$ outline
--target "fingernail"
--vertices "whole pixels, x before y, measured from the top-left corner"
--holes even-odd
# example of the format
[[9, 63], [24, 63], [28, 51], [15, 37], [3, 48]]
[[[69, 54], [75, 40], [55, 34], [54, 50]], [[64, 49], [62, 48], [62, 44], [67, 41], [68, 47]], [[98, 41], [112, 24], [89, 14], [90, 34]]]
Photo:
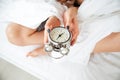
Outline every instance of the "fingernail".
[[67, 26], [67, 29], [69, 29], [69, 26]]
[[50, 29], [48, 29], [47, 32], [50, 33]]

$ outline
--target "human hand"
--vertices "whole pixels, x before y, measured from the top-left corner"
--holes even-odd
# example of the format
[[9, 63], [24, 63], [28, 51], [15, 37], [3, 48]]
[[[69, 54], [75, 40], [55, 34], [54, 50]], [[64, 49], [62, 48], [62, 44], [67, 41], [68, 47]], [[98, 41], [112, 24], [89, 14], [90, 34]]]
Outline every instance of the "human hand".
[[49, 17], [49, 18], [46, 23], [45, 25], [44, 38], [44, 43], [45, 45], [48, 41], [48, 29], [50, 29], [50, 30], [54, 28], [55, 27], [60, 26], [60, 21], [57, 17], [53, 16]]
[[63, 20], [64, 18], [64, 23], [65, 27], [69, 26], [69, 29], [72, 34], [71, 46], [72, 45], [74, 45], [77, 39], [77, 37], [79, 34], [78, 22], [77, 17], [77, 8], [75, 7], [71, 7], [64, 13]]
[[[54, 16], [53, 16], [49, 17], [49, 18], [46, 23], [45, 25], [44, 36], [44, 43], [45, 45], [48, 41], [48, 29], [50, 29], [50, 30], [54, 28], [55, 27], [60, 26], [60, 22], [58, 18]], [[44, 49], [44, 45], [40, 46], [42, 47], [36, 48], [36, 49], [32, 51], [27, 54], [27, 57], [31, 56], [32, 57], [36, 57], [40, 55], [40, 54], [43, 55], [47, 54]]]

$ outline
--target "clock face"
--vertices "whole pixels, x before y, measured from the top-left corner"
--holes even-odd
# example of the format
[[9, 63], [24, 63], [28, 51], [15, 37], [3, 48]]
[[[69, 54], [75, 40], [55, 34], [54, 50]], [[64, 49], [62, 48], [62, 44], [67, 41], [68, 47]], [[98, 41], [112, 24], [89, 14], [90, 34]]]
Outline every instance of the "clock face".
[[67, 31], [69, 30], [63, 27], [58, 27], [54, 28], [53, 30], [51, 30], [49, 35], [51, 40], [57, 43], [62, 43], [67, 42], [70, 38], [71, 36], [69, 31]]

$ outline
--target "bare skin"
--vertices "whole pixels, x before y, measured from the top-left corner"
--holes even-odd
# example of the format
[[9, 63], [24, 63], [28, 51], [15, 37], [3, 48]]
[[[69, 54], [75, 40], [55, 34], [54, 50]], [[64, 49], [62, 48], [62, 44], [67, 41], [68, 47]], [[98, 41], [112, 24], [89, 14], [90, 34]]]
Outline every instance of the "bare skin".
[[[60, 25], [60, 21], [55, 17], [54, 16], [50, 18], [49, 19], [46, 24], [45, 26], [45, 30], [40, 32], [36, 32], [35, 33], [36, 29], [32, 29], [16, 23], [12, 23], [8, 25], [8, 27], [6, 31], [7, 37], [8, 35], [8, 40], [12, 43], [19, 46], [35, 45], [38, 44], [38, 45], [42, 45], [42, 47], [36, 49], [30, 52], [29, 52], [27, 56], [33, 56], [31, 57], [39, 56], [37, 55], [44, 53], [42, 54], [46, 54], [46, 52], [44, 50], [44, 43], [47, 43], [47, 39], [48, 35], [47, 30], [48, 28], [51, 29], [56, 26], [59, 26]], [[71, 45], [75, 44], [77, 37], [79, 32], [77, 26], [77, 20], [78, 19], [74, 18], [76, 16], [70, 15], [72, 14], [69, 14], [70, 10], [68, 10], [64, 15], [64, 19], [66, 23], [63, 24], [68, 25], [70, 26], [70, 28], [71, 32], [73, 35], [74, 36], [71, 42]], [[63, 4], [64, 2], [66, 6], [70, 7], [74, 4], [75, 0], [68, 1], [68, 2], [67, 4], [66, 0], [61, 0], [57, 1]], [[74, 22], [74, 23], [69, 25], [70, 20], [69, 22], [66, 22], [70, 19], [69, 18], [67, 15], [67, 12], [69, 15], [70, 16], [74, 16], [71, 18], [72, 22]], [[74, 10], [76, 14], [77, 12], [77, 11], [74, 7], [73, 11]], [[73, 26], [74, 26], [75, 24], [76, 28], [72, 28], [71, 26]]]
[[[78, 8], [76, 7], [71, 7], [64, 13], [64, 17], [63, 18], [65, 27], [68, 26], [70, 26], [70, 29], [69, 29], [72, 34], [73, 37], [72, 38], [71, 45], [73, 46], [75, 43], [77, 39], [77, 37], [79, 34], [78, 21], [77, 16], [77, 12]], [[71, 12], [72, 12], [72, 13], [71, 14]]]
[[[39, 32], [35, 32], [35, 29], [33, 29], [23, 26], [19, 24], [14, 23], [10, 23], [12, 24], [9, 24], [7, 30], [6, 31], [8, 38], [9, 41], [14, 44], [20, 46], [35, 45], [39, 45], [37, 44], [42, 45], [43, 45], [44, 41], [43, 40], [44, 32], [43, 31]], [[32, 51], [27, 54], [27, 58], [29, 56], [35, 57], [39, 55], [39, 54], [43, 54], [44, 53], [45, 55], [45, 52], [43, 52], [43, 47], [39, 47], [41, 48], [38, 48]]]
[[19, 24], [15, 23], [10, 23], [8, 26], [7, 30], [6, 31], [8, 38], [8, 40], [12, 43], [16, 45], [22, 46], [33, 45], [39, 44], [43, 44], [43, 38], [44, 32], [43, 31], [39, 32], [34, 32], [37, 30], [29, 28]]
[[37, 48], [34, 50], [28, 53], [26, 56], [29, 57], [29, 56], [36, 57], [40, 55], [46, 55], [47, 54], [44, 50], [44, 46]]
[[97, 43], [93, 51], [94, 53], [107, 52], [120, 52], [120, 32], [115, 32], [117, 33], [112, 33]]
[[[31, 56], [34, 57], [39, 55], [40, 54], [46, 54], [46, 52], [44, 50], [44, 37], [45, 39], [44, 34], [48, 32], [46, 31], [35, 32], [36, 30], [37, 29], [32, 29], [16, 23], [10, 23], [7, 28], [6, 30], [6, 34], [8, 38], [9, 41], [14, 44], [20, 46], [36, 45], [40, 45], [43, 47], [40, 47], [28, 53], [27, 56]], [[60, 24], [60, 22], [56, 17], [52, 16], [54, 17], [50, 17], [45, 26], [46, 26], [46, 28], [49, 26], [53, 28], [53, 27], [61, 25]]]
[[[36, 45], [42, 45], [42, 47], [40, 47], [30, 52], [29, 52], [27, 56], [30, 56], [35, 57], [39, 55], [40, 54], [46, 54], [46, 52], [44, 50], [44, 43], [48, 42], [47, 41], [47, 37], [48, 35], [47, 30], [48, 28], [51, 29], [56, 26], [59, 26], [60, 24], [59, 18], [58, 20], [55, 16], [52, 17], [50, 17], [45, 26], [45, 30], [40, 32], [36, 32], [35, 33], [36, 29], [32, 29], [16, 23], [12, 23], [8, 25], [8, 27], [6, 31], [7, 36], [9, 41], [14, 44], [19, 46]], [[120, 52], [120, 32], [116, 33], [113, 33], [108, 36], [97, 43], [93, 51], [94, 53], [107, 52]], [[70, 26], [70, 30], [74, 37], [72, 38], [71, 45], [74, 45], [76, 41], [77, 37], [79, 33], [77, 19], [76, 15], [77, 13], [77, 8], [72, 7], [68, 9], [64, 14], [64, 24], [65, 26], [69, 25]]]
[[[15, 23], [10, 23], [12, 24], [9, 24], [7, 29], [6, 31], [8, 38], [9, 41], [14, 44], [20, 46], [35, 45], [39, 45], [37, 44], [43, 45], [44, 41], [44, 33], [43, 31], [34, 33], [35, 29], [31, 29]], [[98, 42], [95, 47], [93, 51], [93, 53], [109, 52], [120, 52], [120, 32], [116, 32], [118, 33], [112, 33], [108, 36]], [[40, 47], [28, 53], [27, 56], [30, 56], [35, 57], [39, 55], [39, 54], [43, 54], [43, 55], [47, 53], [44, 51], [44, 46], [43, 46], [41, 47]], [[19, 30], [19, 29], [23, 29], [24, 30]], [[33, 33], [35, 34], [32, 34]]]

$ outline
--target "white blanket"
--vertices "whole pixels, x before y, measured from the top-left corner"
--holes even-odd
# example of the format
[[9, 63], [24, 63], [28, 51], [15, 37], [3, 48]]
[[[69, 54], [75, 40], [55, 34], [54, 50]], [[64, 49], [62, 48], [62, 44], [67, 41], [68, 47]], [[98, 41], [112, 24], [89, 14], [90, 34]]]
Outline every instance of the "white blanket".
[[[81, 22], [80, 27], [80, 31], [81, 31], [77, 42], [75, 46], [71, 47], [71, 49], [69, 55], [63, 58], [59, 63], [55, 63], [50, 57], [46, 56], [41, 56], [34, 58], [27, 58], [26, 55], [28, 52], [39, 46], [39, 45], [20, 47], [21, 46], [16, 46], [8, 42], [5, 32], [6, 27], [10, 20], [24, 25], [28, 27], [35, 28], [37, 28], [35, 26], [40, 22], [49, 16], [46, 12], [47, 8], [49, 12], [49, 8], [46, 7], [39, 4], [42, 4], [40, 3], [35, 3], [27, 2], [27, 3], [23, 1], [12, 3], [5, 5], [0, 5], [1, 14], [0, 15], [0, 27], [1, 25], [0, 34], [0, 57], [17, 66], [18, 67], [43, 80], [97, 80], [120, 80], [120, 53], [108, 53], [106, 54], [104, 53], [96, 55], [90, 59], [90, 54], [92, 51], [96, 43], [108, 35], [113, 32], [119, 32], [120, 30], [120, 20], [119, 11], [120, 5], [119, 7], [120, 2], [119, 0], [115, 0], [111, 3], [112, 2], [108, 3], [108, 2], [113, 0], [101, 0], [98, 4], [98, 0], [85, 0], [79, 9], [79, 14], [78, 16]], [[106, 11], [106, 15], [109, 10], [110, 10], [114, 11], [119, 10], [116, 12], [118, 13], [114, 12], [115, 14], [110, 16], [102, 15], [104, 11]], [[88, 10], [88, 9], [92, 10], [92, 12], [90, 11], [92, 15], [91, 17]], [[104, 4], [104, 5], [99, 5], [101, 1], [101, 4], [105, 3]], [[84, 64], [89, 64], [86, 66], [82, 64]], [[109, 5], [110, 6], [103, 6], [105, 5]], [[41, 17], [39, 19], [38, 15], [39, 16]], [[99, 12], [99, 8], [101, 9]], [[104, 17], [99, 16], [101, 15]], [[41, 9], [40, 11], [38, 10]], [[33, 13], [36, 12], [38, 13]]]
[[86, 64], [88, 63], [90, 58], [90, 54], [91, 54], [97, 42], [101, 40], [113, 32], [120, 32], [120, 0], [99, 0], [101, 1], [93, 0], [85, 0], [81, 5], [81, 6], [78, 10], [78, 15], [79, 23], [80, 33], [77, 40], [77, 44], [74, 44], [76, 45], [72, 47], [71, 52], [69, 55], [69, 56], [71, 58], [67, 59], [73, 62], [82, 64]]

